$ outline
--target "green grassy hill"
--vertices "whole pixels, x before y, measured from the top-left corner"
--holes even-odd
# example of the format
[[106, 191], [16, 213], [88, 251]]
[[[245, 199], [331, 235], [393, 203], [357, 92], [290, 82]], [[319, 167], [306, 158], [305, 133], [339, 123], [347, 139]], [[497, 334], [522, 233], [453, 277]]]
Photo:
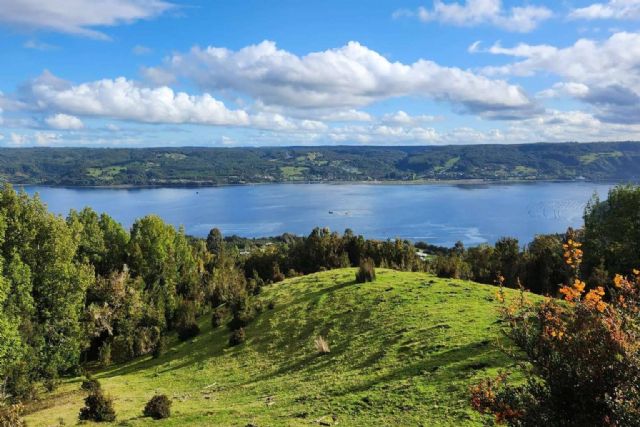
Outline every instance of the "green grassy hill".
[[[479, 425], [488, 420], [469, 409], [468, 386], [500, 368], [510, 367], [512, 363], [497, 347], [500, 337], [495, 296], [496, 288], [471, 282], [436, 278], [427, 274], [399, 272], [379, 269], [377, 282], [362, 285], [354, 284], [354, 268], [329, 271], [293, 279], [266, 288], [259, 298], [276, 303], [274, 309], [265, 311], [247, 329], [247, 342], [231, 349], [227, 343], [229, 334], [226, 328], [211, 329], [208, 318], [202, 320], [203, 333], [193, 340], [183, 343], [174, 342], [167, 353], [158, 359], [144, 358], [96, 373], [106, 392], [114, 397], [119, 425], [299, 426], [318, 425], [362, 426], [401, 425]], [[74, 425], [85, 394], [79, 390], [80, 379], [67, 380], [52, 394], [30, 407], [26, 420], [29, 426]], [[155, 422], [140, 416], [145, 403], [155, 392], [165, 393], [173, 399], [172, 418]], [[318, 355], [313, 342], [318, 335], [325, 336], [331, 347], [331, 354]]]

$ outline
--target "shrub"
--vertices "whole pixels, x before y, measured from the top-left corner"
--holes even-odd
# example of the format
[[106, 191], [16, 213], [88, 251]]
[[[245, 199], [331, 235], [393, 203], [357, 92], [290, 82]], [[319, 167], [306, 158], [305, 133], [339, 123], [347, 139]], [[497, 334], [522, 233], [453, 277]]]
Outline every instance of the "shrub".
[[273, 282], [275, 283], [283, 281], [286, 277], [285, 276], [281, 271], [279, 265], [276, 263], [274, 263], [273, 268], [273, 274], [272, 272]]
[[145, 406], [143, 413], [145, 417], [150, 417], [156, 420], [161, 419], [170, 418], [170, 409], [172, 402], [167, 396], [163, 394], [164, 395], [155, 395], [149, 400]]
[[81, 387], [82, 390], [92, 393], [101, 390], [101, 385], [99, 381], [87, 374], [87, 378], [82, 382]]
[[110, 397], [105, 395], [101, 390], [97, 390], [88, 395], [85, 399], [85, 406], [80, 410], [79, 419], [83, 421], [110, 422], [115, 421], [116, 417], [115, 411], [113, 407], [113, 401]]
[[163, 355], [166, 351], [167, 344], [166, 342], [166, 338], [163, 334], [158, 340], [155, 345], [152, 353], [153, 359], [158, 358]]
[[330, 347], [328, 343], [322, 336], [318, 336], [314, 341], [314, 343], [315, 347], [319, 354], [326, 354], [330, 353]]
[[0, 404], [0, 426], [5, 427], [23, 427], [27, 424], [19, 418], [22, 412], [22, 405], [18, 404], [10, 405], [4, 405]]
[[244, 328], [240, 328], [233, 331], [232, 332], [230, 336], [229, 343], [230, 346], [236, 346], [243, 343], [246, 339], [246, 336]]
[[195, 337], [200, 334], [200, 329], [197, 323], [193, 322], [194, 323], [190, 323], [183, 325], [178, 326], [178, 337], [181, 341], [185, 341]]
[[361, 283], [372, 282], [376, 280], [375, 265], [374, 261], [370, 258], [365, 258], [367, 259], [362, 260], [358, 271], [356, 274], [356, 283]]
[[[566, 264], [572, 267], [574, 276], [571, 282], [560, 289], [565, 301], [561, 303], [553, 299], [546, 299], [543, 303], [535, 305], [528, 302], [524, 291], [518, 300], [504, 306], [502, 315], [508, 326], [507, 333], [525, 357], [531, 368], [525, 382], [518, 385], [508, 385], [506, 373], [496, 379], [483, 382], [472, 389], [472, 404], [477, 411], [494, 413], [497, 421], [519, 426], [556, 425], [579, 426], [585, 425], [626, 426], [637, 425], [640, 405], [640, 271], [635, 270], [633, 276], [627, 278], [617, 275], [608, 291], [608, 299], [603, 298], [607, 292], [602, 286], [587, 291], [578, 275], [582, 252], [578, 243], [570, 239], [564, 246]], [[498, 293], [499, 300], [504, 301], [502, 289]]]
[[255, 319], [256, 315], [255, 305], [252, 305], [248, 297], [241, 297], [232, 303], [231, 307], [233, 315], [232, 319], [228, 324], [229, 329], [233, 331], [247, 326]]
[[227, 313], [226, 309], [222, 307], [217, 307], [213, 312], [211, 322], [213, 328], [217, 328], [221, 326], [223, 323]]

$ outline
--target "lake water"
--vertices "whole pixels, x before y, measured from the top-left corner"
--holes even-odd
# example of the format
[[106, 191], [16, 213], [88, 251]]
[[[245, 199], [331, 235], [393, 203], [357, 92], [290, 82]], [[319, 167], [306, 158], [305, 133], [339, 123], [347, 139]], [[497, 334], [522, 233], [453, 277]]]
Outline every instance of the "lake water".
[[371, 238], [401, 238], [426, 241], [433, 244], [450, 246], [460, 239], [467, 245], [494, 241], [503, 236], [517, 237], [523, 243], [530, 241], [536, 234], [562, 232], [569, 226], [581, 226], [584, 206], [595, 191], [604, 199], [611, 184], [572, 182], [481, 185], [380, 185], [353, 184], [285, 184], [234, 186], [209, 188], [108, 189], [24, 187], [29, 194], [37, 192], [52, 211], [66, 215], [70, 209], [80, 209], [88, 205], [98, 212], [106, 212], [128, 228], [136, 218], [149, 214], [157, 214], [170, 223], [184, 226], [188, 235], [205, 236], [212, 227], [219, 227], [225, 235], [235, 234], [250, 237], [278, 235], [287, 232], [306, 235], [316, 226], [326, 226], [339, 232], [347, 228]]

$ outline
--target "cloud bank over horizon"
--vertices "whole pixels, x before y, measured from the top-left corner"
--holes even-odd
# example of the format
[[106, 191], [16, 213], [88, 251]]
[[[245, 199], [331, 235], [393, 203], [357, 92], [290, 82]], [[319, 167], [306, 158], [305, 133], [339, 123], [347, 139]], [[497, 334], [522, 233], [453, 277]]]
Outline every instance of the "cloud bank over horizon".
[[[348, 25], [351, 11], [341, 10], [348, 39], [336, 44], [330, 32], [301, 40], [305, 25], [321, 25], [307, 17], [304, 8], [286, 11], [288, 20], [295, 15], [301, 24], [275, 38], [260, 36], [279, 33], [261, 20], [251, 20], [232, 7], [219, 9], [205, 2], [190, 8], [160, 0], [110, 0], [97, 4], [83, 0], [73, 0], [69, 7], [59, 8], [54, 1], [0, 0], [0, 31], [16, 44], [4, 55], [15, 58], [16, 68], [8, 82], [0, 84], [0, 145], [18, 146], [33, 145], [225, 145], [425, 144], [556, 142], [640, 139], [640, 0], [612, 0], [605, 2], [577, 2], [560, 8], [553, 2], [504, 2], [496, 0], [433, 1], [422, 6], [398, 8], [390, 1], [375, 23]], [[245, 37], [214, 29], [197, 20], [198, 11], [223, 15], [252, 30]], [[390, 30], [383, 40], [371, 34], [371, 24]], [[573, 28], [575, 36], [554, 37], [557, 26]], [[270, 8], [274, 20], [285, 12]], [[184, 29], [184, 33], [170, 33], [164, 29]], [[593, 22], [609, 24], [605, 30]]]

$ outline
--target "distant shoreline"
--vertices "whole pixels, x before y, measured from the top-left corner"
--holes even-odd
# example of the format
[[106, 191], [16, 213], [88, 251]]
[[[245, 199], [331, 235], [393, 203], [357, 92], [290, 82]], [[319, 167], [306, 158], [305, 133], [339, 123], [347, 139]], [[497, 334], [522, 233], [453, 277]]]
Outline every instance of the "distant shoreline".
[[573, 179], [569, 180], [553, 179], [518, 179], [498, 180], [468, 179], [450, 180], [415, 180], [411, 181], [399, 180], [394, 180], [322, 181], [285, 181], [263, 182], [231, 183], [216, 184], [210, 183], [169, 183], [137, 185], [133, 184], [111, 185], [63, 185], [40, 183], [8, 183], [14, 187], [36, 187], [82, 189], [149, 189], [172, 188], [182, 188], [186, 189], [254, 186], [269, 185], [314, 185], [318, 184], [333, 185], [411, 185], [494, 185], [517, 184], [556, 183], [616, 183], [623, 184], [630, 181], [618, 180], [601, 180]]

